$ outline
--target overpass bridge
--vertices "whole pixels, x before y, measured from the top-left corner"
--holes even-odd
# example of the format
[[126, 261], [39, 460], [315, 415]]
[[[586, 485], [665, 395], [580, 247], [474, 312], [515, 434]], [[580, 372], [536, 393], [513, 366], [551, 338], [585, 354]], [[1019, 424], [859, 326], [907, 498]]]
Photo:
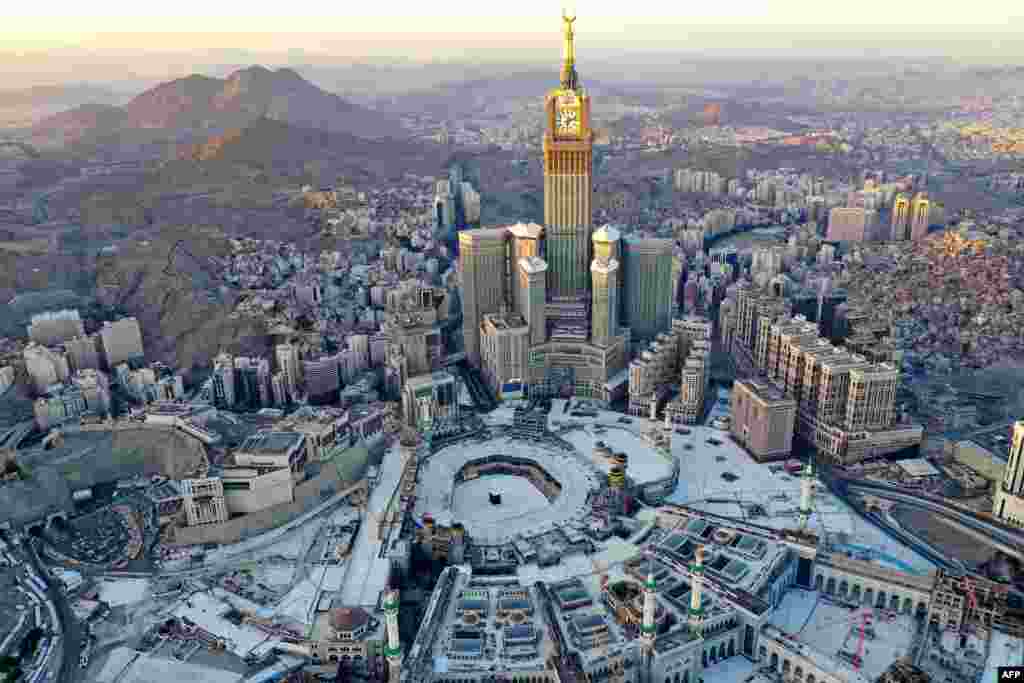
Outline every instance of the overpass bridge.
[[982, 536], [994, 547], [1019, 560], [1024, 561], [1024, 532], [983, 519], [954, 505], [923, 493], [888, 484], [858, 480], [840, 479], [839, 484], [849, 493], [866, 494], [898, 502], [938, 514], [954, 522], [959, 526]]

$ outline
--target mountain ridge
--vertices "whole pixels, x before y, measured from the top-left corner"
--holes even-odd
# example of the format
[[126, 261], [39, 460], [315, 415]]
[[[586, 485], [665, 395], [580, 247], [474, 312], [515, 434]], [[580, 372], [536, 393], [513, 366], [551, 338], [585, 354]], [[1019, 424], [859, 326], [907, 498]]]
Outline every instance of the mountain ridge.
[[350, 134], [367, 139], [401, 139], [407, 137], [401, 127], [397, 116], [368, 109], [321, 89], [290, 68], [271, 69], [255, 65], [234, 71], [224, 79], [196, 74], [161, 83], [140, 93], [122, 107], [106, 105], [84, 105], [46, 118], [31, 129], [33, 141], [42, 144], [63, 144], [111, 135], [123, 130], [147, 130], [170, 133], [197, 132], [202, 135], [243, 128], [261, 118], [272, 118], [292, 125]]

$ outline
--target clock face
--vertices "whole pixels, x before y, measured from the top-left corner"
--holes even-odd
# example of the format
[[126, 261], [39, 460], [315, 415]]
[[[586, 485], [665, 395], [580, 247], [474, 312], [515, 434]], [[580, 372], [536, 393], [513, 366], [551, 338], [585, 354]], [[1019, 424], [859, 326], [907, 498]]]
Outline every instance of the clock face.
[[561, 108], [557, 111], [556, 120], [558, 131], [564, 133], [576, 133], [579, 129], [579, 117], [577, 109], [573, 108]]

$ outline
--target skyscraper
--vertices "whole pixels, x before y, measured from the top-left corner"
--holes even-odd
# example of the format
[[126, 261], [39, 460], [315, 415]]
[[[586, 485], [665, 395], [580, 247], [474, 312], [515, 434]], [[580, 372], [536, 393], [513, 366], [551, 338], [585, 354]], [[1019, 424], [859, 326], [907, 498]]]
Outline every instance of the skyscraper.
[[672, 280], [673, 266], [673, 244], [671, 240], [627, 237], [621, 241], [623, 290], [621, 311], [623, 323], [630, 327], [634, 338], [652, 339], [660, 332], [668, 330], [671, 324], [672, 300], [674, 289]]
[[1018, 421], [1014, 424], [1009, 456], [1004, 471], [1002, 481], [997, 483], [993, 501], [993, 514], [1008, 524], [1019, 527], [1024, 527], [1024, 421]]
[[[510, 317], [502, 311], [516, 311], [516, 340], [528, 343], [526, 388], [530, 396], [574, 395], [599, 400], [610, 400], [615, 388], [623, 389], [628, 335], [615, 319], [623, 285], [610, 264], [618, 260], [618, 235], [614, 229], [606, 230], [595, 243], [591, 243], [592, 147], [589, 100], [579, 84], [575, 69], [573, 18], [564, 17], [564, 54], [559, 87], [545, 96], [546, 128], [543, 141], [545, 184], [545, 226], [518, 224], [504, 228], [470, 230], [459, 233], [464, 342], [467, 360], [481, 366], [481, 330], [486, 318], [490, 315], [488, 362], [495, 366], [499, 346], [495, 340], [509, 336], [499, 322]], [[671, 294], [671, 253], [669, 249], [665, 281], [665, 326]], [[592, 251], [598, 259], [597, 271], [592, 271]], [[601, 290], [592, 298], [592, 278]], [[529, 329], [523, 337], [519, 320]], [[510, 373], [491, 371], [494, 378]]]
[[549, 295], [554, 298], [585, 298], [587, 289], [591, 247], [593, 132], [591, 128], [589, 97], [579, 84], [576, 68], [573, 24], [576, 18], [563, 15], [564, 31], [564, 48], [559, 87], [548, 93], [545, 103], [546, 131], [543, 140], [544, 170], [544, 217], [547, 234], [547, 259], [549, 266]]
[[905, 194], [900, 193], [895, 198], [892, 210], [891, 237], [892, 241], [902, 241], [910, 238], [910, 201]]
[[480, 359], [480, 326], [485, 314], [499, 312], [506, 301], [507, 261], [506, 228], [461, 231], [459, 235], [463, 314], [463, 335], [466, 355], [470, 361], [478, 366]]
[[926, 193], [920, 191], [914, 198], [911, 204], [910, 239], [917, 240], [927, 235], [930, 223], [931, 205]]
[[604, 260], [594, 259], [591, 267], [592, 287], [592, 316], [591, 339], [592, 343], [598, 346], [606, 346], [618, 333], [618, 315], [619, 311], [618, 292], [618, 278], [619, 262], [614, 259]]

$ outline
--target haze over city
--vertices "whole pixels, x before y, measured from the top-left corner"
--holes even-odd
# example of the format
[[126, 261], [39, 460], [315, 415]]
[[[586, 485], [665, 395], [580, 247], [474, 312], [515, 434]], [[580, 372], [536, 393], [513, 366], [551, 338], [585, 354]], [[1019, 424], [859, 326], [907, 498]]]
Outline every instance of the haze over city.
[[7, 8], [0, 34], [0, 586], [0, 683], [181, 683], [995, 683], [1024, 668], [1024, 51], [1016, 5], [882, 2], [556, 3], [308, 3], [264, 9], [236, 1], [146, 6], [103, 0]]

